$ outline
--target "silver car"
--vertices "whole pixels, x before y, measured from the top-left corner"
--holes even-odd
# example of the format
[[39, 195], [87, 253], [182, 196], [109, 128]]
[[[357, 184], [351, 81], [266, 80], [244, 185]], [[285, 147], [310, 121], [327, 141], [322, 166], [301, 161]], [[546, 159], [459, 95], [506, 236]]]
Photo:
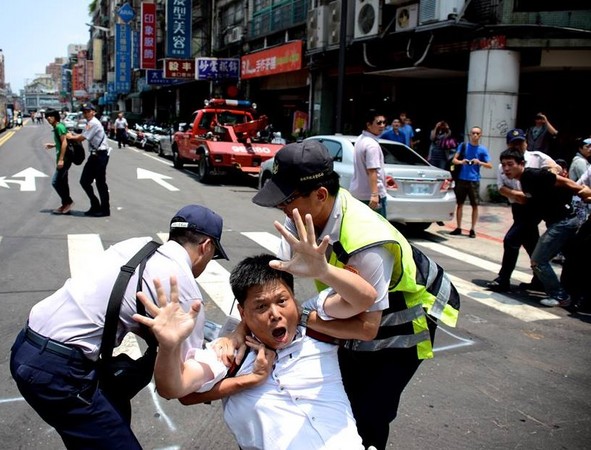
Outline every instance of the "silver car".
[[[453, 189], [453, 181], [449, 172], [431, 165], [422, 157], [404, 144], [382, 139], [378, 139], [384, 155], [387, 189], [387, 216], [389, 221], [403, 223], [414, 230], [423, 230], [429, 227], [432, 222], [447, 221], [453, 218], [455, 207], [455, 195]], [[324, 144], [333, 158], [335, 171], [340, 175], [340, 185], [348, 190], [353, 173], [354, 146], [358, 136], [344, 135], [320, 135], [307, 138], [306, 140], [317, 140]], [[271, 176], [273, 158], [262, 163], [259, 178], [259, 190]]]

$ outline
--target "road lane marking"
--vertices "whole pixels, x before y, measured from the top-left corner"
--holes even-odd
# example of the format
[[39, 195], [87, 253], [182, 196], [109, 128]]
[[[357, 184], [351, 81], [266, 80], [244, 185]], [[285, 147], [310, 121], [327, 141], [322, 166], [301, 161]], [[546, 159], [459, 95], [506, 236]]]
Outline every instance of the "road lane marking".
[[260, 246], [270, 251], [273, 255], [277, 255], [280, 247], [280, 243], [281, 239], [277, 236], [267, 232], [242, 232], [241, 234], [258, 244]]
[[170, 191], [179, 191], [179, 189], [171, 184], [163, 180], [172, 179], [172, 177], [154, 172], [141, 168], [137, 168], [137, 179], [139, 180], [144, 179], [148, 179], [152, 180], [161, 186]]
[[1, 146], [9, 140], [15, 133], [15, 131], [8, 131], [10, 132], [6, 132], [6, 133], [4, 136], [0, 137], [0, 146]]
[[449, 278], [456, 287], [459, 293], [475, 301], [516, 318], [525, 322], [531, 322], [541, 320], [546, 320], [559, 319], [560, 317], [545, 310], [538, 307], [532, 306], [498, 293], [493, 292], [448, 273]]
[[[433, 242], [424, 241], [418, 242], [414, 241], [413, 244], [423, 247], [444, 255], [483, 269], [497, 274], [499, 272], [501, 265], [496, 263], [491, 262], [444, 245]], [[516, 270], [514, 270], [511, 277], [521, 282], [529, 282], [532, 276], [531, 273], [526, 273]]]

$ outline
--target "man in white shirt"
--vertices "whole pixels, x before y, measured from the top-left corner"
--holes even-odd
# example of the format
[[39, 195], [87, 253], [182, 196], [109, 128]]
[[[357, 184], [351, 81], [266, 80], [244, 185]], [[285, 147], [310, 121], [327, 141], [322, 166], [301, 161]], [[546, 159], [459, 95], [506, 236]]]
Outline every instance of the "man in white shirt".
[[384, 156], [380, 145], [377, 140], [380, 135], [384, 132], [386, 121], [385, 117], [374, 110], [369, 110], [366, 115], [365, 128], [355, 143], [354, 154], [354, 169], [349, 190], [354, 197], [366, 204], [384, 217], [386, 217], [386, 178], [384, 164]]
[[116, 139], [118, 143], [118, 148], [126, 147], [127, 139], [128, 123], [124, 116], [123, 112], [119, 112], [114, 124], [115, 125]]
[[[130, 406], [107, 396], [97, 384], [99, 357], [106, 314], [110, 293], [122, 267], [150, 241], [149, 237], [127, 239], [112, 246], [93, 262], [92, 270], [81, 276], [68, 279], [63, 287], [33, 307], [25, 327], [18, 336], [12, 348], [10, 365], [11, 373], [23, 397], [48, 424], [55, 428], [68, 448], [142, 449], [130, 426]], [[223, 221], [215, 212], [198, 205], [188, 205], [176, 213], [170, 224], [170, 237], [147, 261], [142, 276], [142, 284], [152, 303], [156, 298], [152, 288], [154, 279], [167, 279], [173, 273], [177, 281], [175, 288], [183, 308], [188, 310], [196, 300], [203, 300], [195, 278], [200, 275], [212, 258], [227, 258], [220, 243]], [[151, 333], [131, 318], [137, 312], [136, 297], [139, 276], [137, 270], [130, 279], [121, 304], [115, 346], [119, 345], [128, 331], [144, 338]], [[196, 325], [182, 346], [185, 352], [192, 348], [201, 348], [204, 337], [204, 313], [198, 307], [195, 312]]]
[[[180, 367], [175, 363], [179, 355], [179, 344], [191, 327], [187, 315], [176, 308], [174, 284], [171, 280], [171, 303], [167, 303], [165, 295], [159, 296], [160, 309], [138, 295], [155, 320], [136, 316], [138, 320], [150, 327], [161, 343], [155, 370], [155, 378], [159, 393], [168, 398], [184, 397], [181, 402], [189, 404], [224, 398], [224, 418], [242, 450], [364, 449], [357, 431], [350, 404], [342, 383], [337, 355], [338, 347], [335, 343], [322, 342], [307, 335], [306, 314], [300, 315], [293, 291], [293, 275], [315, 277], [334, 288], [325, 290], [308, 302], [328, 317], [348, 317], [362, 311], [375, 301], [376, 290], [358, 275], [350, 271], [328, 265], [324, 256], [328, 243], [328, 236], [316, 246], [311, 216], [307, 216], [307, 233], [296, 209], [294, 218], [304, 238], [300, 242], [277, 222], [276, 227], [288, 239], [294, 250], [294, 258], [287, 262], [276, 261], [272, 255], [260, 255], [244, 259], [232, 271], [230, 282], [242, 318], [251, 333], [246, 339], [251, 351], [234, 377], [224, 378], [226, 370], [208, 374], [200, 364], [212, 357], [197, 353]], [[190, 394], [196, 390], [204, 394]], [[173, 320], [178, 317], [178, 326]]]

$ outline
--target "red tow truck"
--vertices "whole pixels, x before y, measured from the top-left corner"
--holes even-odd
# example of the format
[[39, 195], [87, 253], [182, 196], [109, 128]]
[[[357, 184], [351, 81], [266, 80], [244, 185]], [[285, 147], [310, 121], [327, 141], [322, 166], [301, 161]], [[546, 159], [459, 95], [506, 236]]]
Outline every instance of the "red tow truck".
[[269, 137], [265, 135], [269, 129], [268, 117], [263, 115], [257, 116], [255, 107], [249, 100], [212, 99], [205, 102], [205, 107], [194, 112], [189, 126], [181, 131], [176, 132], [173, 137], [172, 150], [174, 167], [180, 169], [186, 164], [198, 164], [197, 177], [202, 182], [209, 182], [214, 176], [236, 172], [258, 175], [261, 163], [272, 157], [284, 145], [268, 143]]

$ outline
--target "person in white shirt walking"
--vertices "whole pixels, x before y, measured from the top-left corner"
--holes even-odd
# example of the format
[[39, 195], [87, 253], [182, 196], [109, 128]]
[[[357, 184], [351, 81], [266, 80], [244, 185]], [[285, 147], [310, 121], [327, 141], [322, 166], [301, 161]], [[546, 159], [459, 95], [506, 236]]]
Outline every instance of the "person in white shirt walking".
[[119, 112], [117, 118], [114, 123], [117, 143], [118, 143], [118, 148], [126, 147], [127, 141], [128, 123], [124, 116], [123, 112]]

